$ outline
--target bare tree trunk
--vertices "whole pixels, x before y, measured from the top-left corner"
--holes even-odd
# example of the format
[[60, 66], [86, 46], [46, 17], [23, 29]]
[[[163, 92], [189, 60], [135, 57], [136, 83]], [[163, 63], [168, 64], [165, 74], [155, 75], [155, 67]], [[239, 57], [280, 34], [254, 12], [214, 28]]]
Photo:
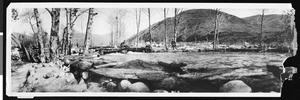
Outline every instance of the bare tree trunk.
[[[139, 38], [138, 34], [140, 25], [141, 14], [141, 10], [140, 9], [136, 9], [136, 25], [137, 29], [136, 42], [136, 47], [138, 47], [139, 42]], [[138, 12], [138, 10], [139, 10], [139, 11]]]
[[72, 22], [74, 17], [75, 17], [75, 14], [77, 13], [74, 12], [75, 8], [70, 8], [72, 9], [68, 9], [70, 10], [69, 15], [69, 21], [68, 34], [67, 39], [68, 37], [68, 40], [67, 44], [68, 42], [67, 47], [67, 54], [70, 55], [71, 55], [72, 41], [71, 42], [72, 36], [73, 35], [71, 35], [73, 31], [73, 27], [74, 23]]
[[12, 33], [13, 38], [12, 36], [12, 39], [18, 46], [25, 55], [26, 59], [26, 61], [30, 62], [34, 61], [30, 58], [30, 55], [28, 51], [24, 45], [19, 41], [21, 40], [18, 40]]
[[85, 45], [84, 54], [87, 54], [88, 53], [88, 49], [89, 49], [91, 42], [90, 44], [91, 40], [91, 29], [93, 21], [93, 16], [95, 15], [94, 10], [93, 8], [89, 8], [89, 12], [87, 24], [86, 32], [85, 39], [85, 43], [84, 41]]
[[165, 31], [164, 29], [165, 34], [164, 43], [165, 41], [165, 46], [166, 50], [168, 50], [167, 43], [167, 25], [166, 12], [166, 8], [164, 8], [164, 25]]
[[215, 21], [214, 34], [213, 48], [215, 51], [217, 49], [216, 44], [217, 46], [217, 40], [218, 26], [217, 28], [218, 20], [218, 12], [219, 12], [217, 8], [216, 10]]
[[64, 31], [63, 36], [63, 43], [62, 47], [63, 45], [62, 50], [64, 55], [67, 55], [68, 45], [68, 41], [69, 29], [70, 25], [69, 27], [70, 23], [69, 25], [70, 22], [69, 17], [70, 19], [69, 14], [70, 12], [68, 8], [65, 8], [66, 12], [66, 28], [65, 26], [63, 33]]
[[176, 38], [177, 36], [176, 31], [177, 17], [177, 8], [175, 8], [174, 12], [175, 10], [174, 15], [175, 13], [174, 22], [174, 38], [175, 44], [177, 42]]
[[264, 46], [263, 45], [263, 25], [264, 17], [265, 9], [262, 9], [262, 13], [260, 27], [260, 46], [262, 50]]
[[111, 27], [111, 46], [114, 46], [114, 34], [113, 31], [114, 33], [113, 29], [113, 25], [111, 25], [112, 29]]
[[42, 30], [41, 21], [39, 17], [40, 16], [37, 8], [34, 8], [34, 13], [35, 17], [38, 30], [37, 34], [38, 38], [39, 49], [40, 51], [39, 50], [40, 54], [40, 58], [39, 56], [41, 62], [44, 63], [45, 61], [44, 47], [42, 37], [41, 35], [43, 34]]
[[115, 33], [116, 36], [115, 43], [119, 43], [118, 39], [119, 41], [119, 26], [118, 15], [116, 18], [116, 35]]
[[149, 28], [150, 40], [150, 44], [152, 44], [152, 40], [151, 29], [151, 19], [150, 21], [151, 17], [151, 12], [149, 7], [148, 9], [148, 14], [149, 24]]
[[52, 8], [52, 11], [48, 10], [51, 16], [52, 20], [51, 25], [52, 23], [51, 28], [50, 43], [50, 61], [55, 61], [57, 58], [57, 54], [58, 54], [57, 50], [58, 46], [58, 37], [59, 29], [59, 25], [60, 19], [59, 21], [60, 13], [60, 8]]

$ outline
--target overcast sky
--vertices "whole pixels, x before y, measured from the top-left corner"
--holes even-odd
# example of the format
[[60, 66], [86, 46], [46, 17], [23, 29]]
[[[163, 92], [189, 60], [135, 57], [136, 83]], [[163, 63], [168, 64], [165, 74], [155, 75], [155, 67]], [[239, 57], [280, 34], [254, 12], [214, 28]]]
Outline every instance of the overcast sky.
[[[136, 33], [135, 16], [135, 11], [134, 13], [135, 8], [143, 7], [141, 8], [151, 7], [151, 24], [155, 23], [159, 21], [163, 20], [163, 7], [169, 8], [168, 10], [167, 17], [174, 17], [174, 7], [182, 8], [186, 10], [191, 9], [210, 9], [221, 8], [221, 11], [234, 15], [241, 18], [255, 15], [260, 14], [259, 10], [263, 8], [269, 9], [266, 14], [283, 14], [287, 10], [292, 8], [290, 4], [243, 4], [199, 4], [195, 4], [179, 4], [144, 4], [146, 5], [137, 4], [139, 5], [121, 4], [116, 5], [114, 4], [87, 5], [83, 4], [76, 5], [60, 4], [44, 4], [42, 7], [41, 4], [22, 4], [10, 5], [9, 8], [17, 8], [21, 16], [24, 12], [33, 11], [32, 7], [37, 7], [41, 15], [42, 22], [43, 28], [46, 32], [50, 33], [51, 22], [49, 13], [43, 8], [57, 7], [61, 8], [68, 7], [72, 8], [73, 7], [81, 8], [85, 9], [89, 7], [96, 7], [95, 12], [99, 13], [94, 18], [94, 22], [92, 26], [92, 34], [106, 34], [110, 32], [111, 28], [108, 22], [108, 18], [111, 13], [114, 13], [116, 8], [122, 9], [126, 9], [128, 12], [125, 17], [126, 29], [125, 33], [127, 38]], [[29, 24], [21, 20], [17, 21], [9, 22], [11, 32], [28, 33], [32, 33], [32, 31]], [[74, 29], [80, 32], [85, 32], [87, 23], [87, 13], [79, 17], [75, 24]], [[142, 13], [140, 31], [148, 27], [148, 18], [146, 13]], [[65, 12], [62, 8], [61, 13], [60, 22], [61, 26], [65, 26], [66, 21], [65, 20]]]

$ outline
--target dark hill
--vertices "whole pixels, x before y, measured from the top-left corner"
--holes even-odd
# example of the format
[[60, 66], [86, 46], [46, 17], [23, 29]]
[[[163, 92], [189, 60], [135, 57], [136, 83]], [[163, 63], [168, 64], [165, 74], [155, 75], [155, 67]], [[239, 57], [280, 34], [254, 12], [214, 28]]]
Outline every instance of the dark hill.
[[[180, 22], [177, 29], [178, 34], [177, 41], [194, 42], [196, 39], [197, 41], [212, 40], [213, 38], [214, 27], [215, 15], [216, 14], [215, 10], [209, 9], [192, 9], [194, 10], [189, 10], [182, 12], [179, 14], [180, 18]], [[232, 35], [236, 36], [238, 34], [243, 34], [243, 37], [251, 36], [255, 33], [258, 33], [253, 29], [256, 27], [252, 27], [251, 24], [244, 20], [233, 15], [228, 14], [223, 12], [220, 12], [219, 22], [220, 24], [218, 32], [222, 33], [219, 37], [226, 35]], [[163, 41], [164, 37], [164, 20], [159, 22], [152, 25], [151, 28], [151, 32], [153, 39], [153, 41], [158, 42], [159, 42]], [[167, 18], [167, 31], [169, 40], [167, 41], [170, 41], [173, 36], [174, 30], [173, 26], [174, 22], [174, 17], [170, 17], [172, 18]], [[147, 28], [139, 33], [140, 39], [140, 40], [144, 40], [148, 39], [149, 35], [148, 30]], [[134, 36], [127, 40], [131, 41], [137, 36]], [[224, 40], [220, 38], [220, 42]], [[224, 41], [227, 42], [229, 41]]]
[[[211, 9], [193, 9], [191, 10], [184, 11], [179, 14], [180, 18], [180, 22], [177, 29], [177, 41], [181, 42], [185, 42], [206, 41], [213, 41], [214, 26], [216, 11]], [[259, 17], [255, 16], [248, 17], [243, 19], [233, 15], [224, 12], [220, 12], [219, 19], [219, 27], [218, 34], [219, 32], [220, 43], [233, 43], [242, 42], [259, 43], [259, 23], [255, 19]], [[282, 27], [284, 26], [280, 20], [279, 22], [280, 16], [270, 15], [266, 15], [265, 22], [266, 23], [265, 30], [269, 32], [266, 36], [268, 39], [268, 34], [279, 35], [279, 33], [282, 33]], [[151, 33], [153, 41], [160, 42], [164, 41], [164, 19], [162, 21], [152, 24], [151, 29]], [[172, 40], [174, 31], [173, 27], [174, 21], [174, 17], [170, 17], [172, 18], [167, 18], [167, 31], [168, 41]], [[141, 31], [138, 36], [140, 41], [145, 41], [149, 40], [150, 36], [147, 28]], [[136, 40], [136, 35], [135, 35], [128, 39], [129, 43], [133, 42], [133, 40]], [[273, 42], [281, 37], [273, 37], [267, 41]]]

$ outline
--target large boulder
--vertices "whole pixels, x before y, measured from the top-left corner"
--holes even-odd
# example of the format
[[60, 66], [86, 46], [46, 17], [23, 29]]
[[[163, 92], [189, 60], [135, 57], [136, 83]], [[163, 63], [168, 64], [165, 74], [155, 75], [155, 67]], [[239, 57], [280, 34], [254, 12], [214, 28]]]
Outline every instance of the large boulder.
[[162, 82], [159, 82], [158, 86], [154, 86], [157, 88], [159, 88], [164, 89], [169, 91], [172, 90], [186, 91], [190, 90], [190, 88], [187, 82], [179, 78], [175, 77], [168, 77], [170, 78], [166, 78], [161, 81]]
[[65, 66], [69, 65], [71, 63], [69, 59], [65, 58], [64, 60], [63, 58], [63, 62]]
[[73, 63], [70, 65], [70, 72], [74, 74], [74, 76], [78, 82], [79, 83], [82, 76], [82, 72], [87, 71], [91, 68], [92, 68], [93, 63], [91, 63], [87, 61], [77, 61]]
[[114, 92], [114, 91], [117, 86], [114, 82], [108, 82], [106, 85], [106, 90], [109, 92]]
[[88, 79], [89, 78], [89, 74], [86, 70], [85, 72], [82, 72], [82, 78], [84, 79]]
[[141, 82], [138, 82], [134, 83], [129, 87], [129, 91], [132, 92], [149, 92], [150, 91], [148, 87], [148, 86]]
[[129, 87], [132, 85], [130, 81], [126, 80], [122, 80], [119, 84], [118, 87], [118, 91], [121, 92], [128, 91]]
[[234, 81], [230, 81], [223, 85], [220, 89], [221, 92], [250, 92], [252, 91], [251, 87], [250, 87], [242, 81], [240, 80], [232, 80]]

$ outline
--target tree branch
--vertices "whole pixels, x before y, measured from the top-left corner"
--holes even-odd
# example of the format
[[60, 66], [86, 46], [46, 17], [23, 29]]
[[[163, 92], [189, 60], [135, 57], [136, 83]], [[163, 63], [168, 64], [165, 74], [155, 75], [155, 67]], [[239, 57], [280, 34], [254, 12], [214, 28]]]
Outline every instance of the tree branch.
[[47, 8], [45, 8], [49, 13], [52, 17], [52, 12]]
[[30, 25], [34, 34], [36, 34], [36, 31], [35, 33], [33, 25], [30, 21], [29, 23]]
[[17, 39], [12, 33], [11, 36], [12, 34], [12, 39], [18, 46], [19, 47], [21, 48], [20, 41], [15, 39]]
[[89, 10], [90, 9], [85, 9], [87, 10], [82, 11], [77, 15], [75, 17], [73, 21], [71, 21], [71, 25], [72, 24], [76, 21], [78, 17]]

